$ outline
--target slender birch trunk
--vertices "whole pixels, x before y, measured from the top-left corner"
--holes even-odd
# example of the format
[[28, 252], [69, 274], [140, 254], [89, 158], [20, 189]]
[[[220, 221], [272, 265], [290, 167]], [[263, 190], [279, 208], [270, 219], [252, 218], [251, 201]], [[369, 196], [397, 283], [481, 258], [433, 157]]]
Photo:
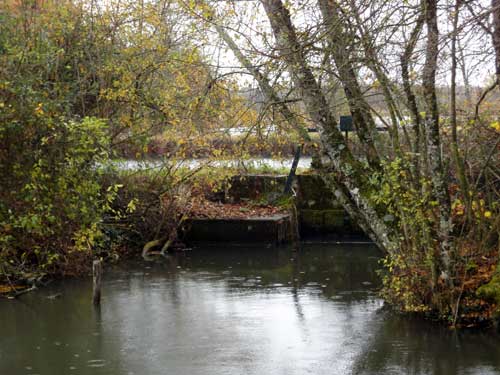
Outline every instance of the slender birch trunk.
[[361, 221], [362, 226], [369, 228], [368, 234], [385, 250], [390, 253], [396, 253], [399, 249], [399, 239], [380, 217], [375, 209], [364, 195], [364, 190], [367, 176], [362, 166], [353, 156], [346, 145], [344, 139], [330, 110], [326, 100], [308, 64], [303, 50], [297, 39], [295, 28], [292, 24], [288, 10], [280, 0], [262, 0], [261, 2], [269, 19], [280, 55], [287, 64], [295, 84], [301, 91], [303, 100], [310, 117], [322, 131], [322, 143], [326, 153], [330, 157], [333, 169], [332, 173], [337, 173], [335, 180], [341, 184], [343, 189], [336, 189], [335, 194], [342, 202], [347, 210], [357, 214]]
[[269, 79], [245, 56], [233, 39], [221, 25], [216, 22], [214, 26], [221, 39], [226, 43], [242, 66], [250, 72], [259, 85], [259, 87], [268, 102], [277, 106], [279, 111], [287, 122], [290, 124], [305, 141], [310, 141], [310, 138], [306, 128], [300, 123], [295, 115], [286, 104], [281, 100], [279, 96], [271, 85]]
[[339, 79], [342, 84], [346, 98], [347, 98], [354, 124], [359, 138], [364, 148], [370, 167], [379, 168], [380, 160], [375, 144], [376, 136], [376, 127], [371, 112], [370, 107], [364, 97], [358, 81], [355, 67], [350, 57], [350, 51], [349, 42], [352, 41], [352, 37], [349, 33], [345, 31], [346, 27], [339, 14], [338, 4], [334, 1], [330, 0], [319, 0], [318, 2], [323, 18], [323, 22], [329, 41], [330, 51], [339, 75]]
[[457, 131], [456, 83], [457, 67], [457, 50], [458, 28], [458, 24], [460, 8], [462, 4], [462, 0], [456, 0], [454, 8], [453, 19], [453, 29], [451, 37], [451, 57], [452, 61], [451, 68], [451, 91], [450, 95], [451, 129], [451, 147], [452, 155], [463, 196], [467, 209], [468, 216], [471, 212], [471, 208], [469, 192], [469, 184], [465, 173], [465, 169], [463, 160], [459, 150]]
[[412, 148], [413, 156], [413, 172], [416, 177], [420, 176], [421, 145], [422, 139], [421, 129], [422, 125], [421, 116], [418, 107], [416, 97], [412, 89], [410, 81], [410, 61], [413, 54], [420, 34], [424, 24], [424, 17], [419, 17], [412, 32], [411, 32], [409, 40], [404, 49], [404, 52], [400, 59], [402, 73], [403, 89], [406, 96], [407, 105], [412, 117], [412, 121], [414, 137]]
[[493, 45], [495, 52], [495, 65], [496, 81], [500, 86], [500, 0], [492, 0], [492, 5], [493, 33], [492, 38], [493, 36]]
[[439, 216], [438, 235], [440, 243], [440, 255], [441, 275], [443, 279], [450, 280], [452, 273], [452, 244], [451, 233], [453, 228], [451, 218], [451, 207], [447, 186], [448, 177], [443, 167], [439, 129], [439, 114], [435, 84], [437, 67], [439, 35], [437, 17], [437, 6], [438, 0], [426, 0], [424, 5], [425, 7], [425, 22], [427, 27], [426, 56], [423, 72], [423, 83], [424, 97], [426, 109], [425, 121], [427, 140], [427, 151], [429, 160], [433, 189], [433, 194], [439, 207]]

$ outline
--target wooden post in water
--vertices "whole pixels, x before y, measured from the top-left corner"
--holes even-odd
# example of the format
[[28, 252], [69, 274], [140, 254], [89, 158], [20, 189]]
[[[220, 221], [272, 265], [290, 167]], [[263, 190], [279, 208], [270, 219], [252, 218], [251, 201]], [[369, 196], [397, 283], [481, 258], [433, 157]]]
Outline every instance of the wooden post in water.
[[100, 305], [101, 297], [101, 292], [102, 270], [102, 261], [100, 260], [95, 260], [94, 259], [92, 268], [93, 272], [93, 298], [92, 296], [93, 304], [96, 306]]
[[292, 164], [289, 174], [286, 181], [284, 190], [284, 194], [288, 194], [291, 193], [293, 180], [295, 175], [296, 170], [298, 165], [301, 154], [302, 148], [302, 144], [301, 144], [297, 146], [297, 147]]
[[[297, 145], [297, 147], [292, 164], [289, 174], [287, 178], [284, 190], [284, 194], [289, 194], [292, 192], [292, 188], [293, 180], [295, 176], [296, 170], [297, 169], [303, 146], [303, 144]], [[292, 211], [291, 224], [293, 227], [291, 231], [291, 234], [293, 242], [296, 243], [300, 238], [298, 223], [298, 216], [297, 209], [295, 205], [295, 201], [293, 202]]]

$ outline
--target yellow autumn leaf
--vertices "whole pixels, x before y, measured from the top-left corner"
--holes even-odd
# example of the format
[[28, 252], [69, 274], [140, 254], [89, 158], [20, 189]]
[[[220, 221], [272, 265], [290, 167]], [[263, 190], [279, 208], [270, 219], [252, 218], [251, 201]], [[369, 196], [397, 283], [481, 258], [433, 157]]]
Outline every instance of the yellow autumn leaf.
[[500, 123], [499, 121], [495, 121], [490, 124], [490, 127], [494, 129], [495, 131], [500, 132]]

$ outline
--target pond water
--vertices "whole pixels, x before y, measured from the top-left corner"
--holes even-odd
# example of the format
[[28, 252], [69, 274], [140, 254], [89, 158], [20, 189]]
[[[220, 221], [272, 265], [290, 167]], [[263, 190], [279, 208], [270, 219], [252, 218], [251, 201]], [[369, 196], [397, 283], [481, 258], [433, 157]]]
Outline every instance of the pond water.
[[[211, 167], [222, 167], [254, 169], [260, 170], [267, 169], [275, 170], [290, 169], [294, 159], [253, 158], [249, 159], [243, 160], [236, 159], [222, 160], [196, 159], [191, 159], [181, 160], [174, 162], [177, 166], [192, 169], [198, 168], [202, 166]], [[165, 163], [169, 163], [169, 161], [156, 160], [121, 160], [113, 162], [114, 165], [123, 170], [136, 170], [153, 169], [162, 167]], [[299, 159], [298, 168], [301, 169], [309, 169], [312, 162], [312, 157], [303, 157]]]
[[89, 279], [64, 281], [24, 296], [16, 301], [0, 300], [0, 375], [31, 374], [55, 375], [68, 374], [146, 375], [165, 374], [186, 375], [209, 374], [292, 374], [500, 374], [500, 353], [499, 336], [490, 332], [456, 332], [425, 322], [389, 313], [376, 293], [379, 284], [377, 274], [379, 252], [372, 245], [308, 243], [298, 253], [286, 248], [216, 248], [196, 249], [188, 254], [172, 256], [157, 263], [143, 262], [124, 264], [106, 270], [101, 309], [94, 309], [90, 303], [91, 283]]

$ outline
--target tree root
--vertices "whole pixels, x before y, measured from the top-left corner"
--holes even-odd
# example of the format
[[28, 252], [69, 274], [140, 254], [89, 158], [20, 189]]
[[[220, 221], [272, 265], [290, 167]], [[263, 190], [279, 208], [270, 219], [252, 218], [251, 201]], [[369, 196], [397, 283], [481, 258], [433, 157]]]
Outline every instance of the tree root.
[[[171, 243], [172, 245], [172, 240], [168, 238], [164, 237], [159, 239], [150, 241], [148, 242], [144, 245], [142, 253], [142, 257], [146, 260], [150, 260], [152, 255], [159, 255], [164, 256], [170, 247]], [[152, 249], [160, 246], [163, 244], [160, 251], [153, 251]]]

